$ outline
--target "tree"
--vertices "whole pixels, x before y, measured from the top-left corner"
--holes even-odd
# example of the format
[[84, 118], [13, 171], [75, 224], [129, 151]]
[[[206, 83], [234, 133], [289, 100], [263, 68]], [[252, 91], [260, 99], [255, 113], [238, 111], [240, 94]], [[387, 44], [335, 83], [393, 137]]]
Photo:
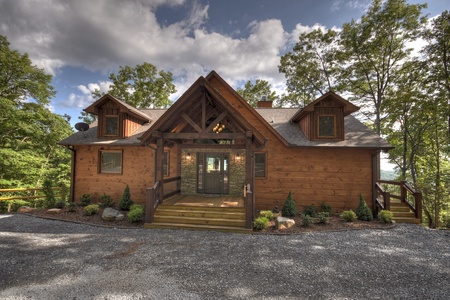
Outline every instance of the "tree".
[[266, 80], [257, 79], [254, 84], [250, 81], [247, 82], [244, 89], [240, 88], [237, 89], [237, 93], [243, 97], [252, 107], [256, 107], [259, 100], [261, 100], [262, 96], [266, 96], [268, 101], [275, 101], [277, 98], [276, 92], [271, 91], [271, 85]]
[[285, 74], [287, 81], [287, 87], [289, 94], [281, 99], [282, 105], [296, 106], [307, 104], [328, 91], [336, 88], [337, 84], [336, 80], [339, 68], [336, 57], [338, 46], [338, 35], [336, 31], [330, 29], [326, 31], [320, 29], [316, 29], [308, 33], [303, 33], [299, 36], [299, 40], [292, 51], [282, 56], [279, 67], [279, 71]]
[[70, 153], [55, 144], [72, 133], [69, 123], [61, 116], [52, 113], [47, 106], [55, 93], [50, 83], [53, 76], [45, 74], [43, 70], [33, 66], [27, 54], [21, 54], [16, 50], [11, 50], [6, 37], [0, 36], [0, 167], [0, 187], [17, 187], [26, 185], [37, 186], [47, 177], [58, 182], [68, 182], [70, 171]]
[[353, 94], [352, 100], [360, 100], [369, 117], [373, 119], [376, 134], [381, 134], [382, 121], [385, 111], [384, 103], [388, 94], [395, 90], [398, 79], [407, 76], [403, 68], [405, 62], [409, 59], [412, 49], [407, 45], [418, 38], [427, 19], [421, 16], [421, 9], [426, 8], [426, 4], [407, 4], [406, 0], [373, 0], [366, 14], [361, 17], [360, 21], [353, 20], [343, 25], [340, 42], [342, 49], [338, 56], [345, 68], [342, 69], [340, 81], [341, 87]]

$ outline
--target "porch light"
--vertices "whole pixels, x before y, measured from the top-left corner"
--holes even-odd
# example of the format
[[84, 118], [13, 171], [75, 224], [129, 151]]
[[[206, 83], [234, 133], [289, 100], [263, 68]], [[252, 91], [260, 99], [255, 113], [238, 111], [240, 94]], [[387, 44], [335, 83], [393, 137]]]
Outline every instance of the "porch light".
[[241, 158], [241, 157], [240, 153], [237, 153], [236, 156], [236, 160], [238, 160], [238, 162]]
[[191, 155], [189, 151], [186, 156], [186, 159], [189, 160], [191, 159]]
[[223, 130], [224, 128], [225, 130], [225, 126], [223, 123], [221, 126], [219, 122], [213, 129], [213, 132], [218, 133], [222, 132]]

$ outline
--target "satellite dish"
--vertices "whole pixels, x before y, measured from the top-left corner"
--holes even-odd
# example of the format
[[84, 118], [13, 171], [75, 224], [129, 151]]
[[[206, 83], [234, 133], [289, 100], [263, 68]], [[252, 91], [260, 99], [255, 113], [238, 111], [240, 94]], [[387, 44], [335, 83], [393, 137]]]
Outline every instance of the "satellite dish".
[[85, 133], [84, 132], [88, 130], [89, 129], [89, 125], [88, 124], [83, 122], [78, 122], [80, 123], [76, 123], [74, 127], [79, 131], [83, 132], [84, 138], [85, 137], [86, 137]]

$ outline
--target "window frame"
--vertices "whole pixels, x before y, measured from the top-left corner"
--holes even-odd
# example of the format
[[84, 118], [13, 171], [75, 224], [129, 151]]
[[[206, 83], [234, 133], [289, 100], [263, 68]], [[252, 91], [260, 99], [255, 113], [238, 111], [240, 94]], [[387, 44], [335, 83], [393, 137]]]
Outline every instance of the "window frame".
[[[123, 173], [123, 150], [105, 150], [101, 149], [98, 154], [99, 158], [98, 163], [98, 172], [99, 174], [116, 175], [122, 175]], [[103, 166], [103, 162], [102, 160], [103, 156], [101, 155], [104, 153], [120, 153], [120, 172], [108, 171], [104, 171], [102, 167]]]
[[[117, 115], [105, 115], [104, 124], [104, 136], [109, 137], [118, 137], [119, 135], [120, 127], [119, 120], [119, 116]], [[112, 119], [113, 118], [117, 120], [117, 125], [116, 132], [118, 133], [114, 134], [108, 134], [108, 119]]]
[[[336, 115], [334, 114], [319, 114], [317, 118], [317, 138], [320, 139], [335, 139], [336, 137], [337, 132], [336, 127]], [[333, 122], [332, 127], [332, 131], [333, 131], [332, 135], [321, 135], [321, 123], [320, 121], [322, 117], [332, 117]]]
[[[267, 153], [265, 152], [256, 152], [254, 155], [254, 178], [257, 179], [266, 179], [267, 177]], [[257, 166], [256, 157], [258, 155], [264, 155], [264, 176], [258, 176], [256, 170], [256, 164]]]

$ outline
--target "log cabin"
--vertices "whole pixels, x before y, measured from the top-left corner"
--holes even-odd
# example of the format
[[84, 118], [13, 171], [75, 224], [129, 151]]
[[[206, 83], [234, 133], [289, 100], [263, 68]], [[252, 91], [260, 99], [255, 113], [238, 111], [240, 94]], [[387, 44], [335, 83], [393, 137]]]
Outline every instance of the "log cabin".
[[392, 148], [388, 143], [352, 115], [360, 108], [331, 91], [302, 108], [274, 108], [271, 101], [260, 101], [257, 108], [253, 108], [226, 82], [213, 70], [208, 76], [199, 78], [169, 109], [137, 109], [110, 95], [105, 95], [84, 110], [98, 117], [87, 131], [75, 133], [59, 143], [72, 150], [71, 201], [77, 202], [84, 193], [99, 198], [104, 192], [118, 201], [128, 184], [133, 202], [146, 206], [145, 227], [172, 227], [176, 228], [210, 226], [251, 229], [255, 211], [281, 208], [290, 191], [299, 211], [310, 205], [318, 206], [322, 203], [330, 205], [335, 212], [356, 208], [361, 193], [373, 210], [376, 199], [375, 185], [379, 175], [377, 170], [379, 153]]

